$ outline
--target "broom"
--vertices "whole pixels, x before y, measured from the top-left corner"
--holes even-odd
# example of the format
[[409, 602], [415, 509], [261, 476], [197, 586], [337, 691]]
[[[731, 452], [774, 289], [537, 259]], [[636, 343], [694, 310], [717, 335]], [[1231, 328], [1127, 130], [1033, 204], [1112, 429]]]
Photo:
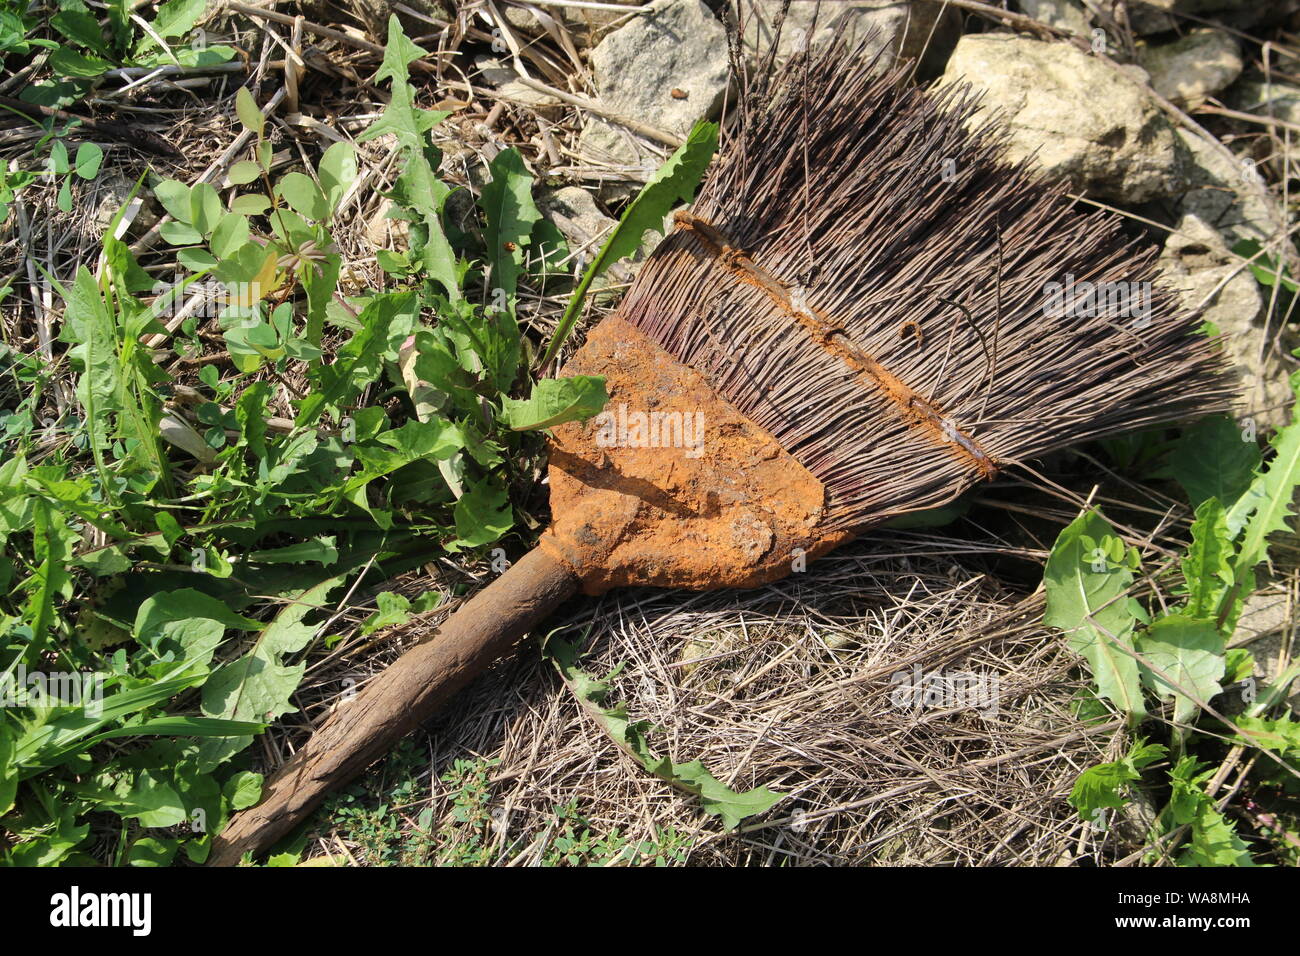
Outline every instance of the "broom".
[[1058, 187], [1044, 186], [1026, 168], [999, 161], [1005, 137], [998, 126], [966, 127], [978, 104], [961, 88], [925, 93], [834, 46], [819, 55], [798, 54], [772, 83], [758, 79], [741, 102], [737, 136], [708, 178], [692, 211], [676, 214], [675, 227], [648, 260], [616, 312], [596, 326], [564, 371], [606, 377], [610, 399], [601, 417], [554, 428], [549, 469], [552, 523], [533, 550], [449, 618], [433, 639], [412, 649], [333, 715], [267, 784], [261, 804], [240, 813], [214, 841], [210, 863], [229, 866], [286, 834], [325, 797], [427, 718], [572, 594], [636, 585], [705, 589], [762, 586], [886, 519], [943, 504], [1001, 469], [1064, 446], [1225, 408], [1230, 397], [1216, 343], [1202, 336], [1170, 291], [1154, 286], [1156, 250], [1123, 238], [1118, 217], [1078, 214]]

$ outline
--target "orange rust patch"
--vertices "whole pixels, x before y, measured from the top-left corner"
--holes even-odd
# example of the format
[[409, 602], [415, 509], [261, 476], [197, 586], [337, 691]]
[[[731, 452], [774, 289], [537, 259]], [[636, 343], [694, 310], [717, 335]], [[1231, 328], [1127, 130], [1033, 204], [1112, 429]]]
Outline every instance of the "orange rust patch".
[[[763, 430], [715, 393], [702, 375], [685, 366], [616, 314], [601, 322], [564, 370], [566, 374], [605, 375], [610, 398], [605, 417], [555, 427], [549, 469], [552, 523], [539, 545], [575, 570], [588, 594], [597, 594], [618, 586], [652, 585], [700, 590], [757, 586], [787, 576], [802, 554], [809, 561], [851, 537], [846, 531], [822, 531], [826, 491], [820, 482]], [[672, 427], [661, 426], [658, 446], [646, 443], [649, 435], [622, 428], [639, 413], [668, 423], [688, 415], [703, 426], [691, 446], [674, 447], [661, 439], [674, 434]]]
[[803, 327], [817, 345], [860, 374], [859, 380], [877, 387], [895, 404], [906, 421], [937, 443], [949, 448], [957, 458], [974, 466], [985, 480], [996, 476], [997, 465], [969, 434], [948, 417], [937, 404], [923, 397], [850, 340], [845, 329], [825, 314], [802, 302], [794, 302], [788, 289], [740, 249], [732, 246], [726, 236], [708, 222], [680, 209], [674, 216], [675, 223], [692, 234], [734, 278], [762, 290], [774, 304]]

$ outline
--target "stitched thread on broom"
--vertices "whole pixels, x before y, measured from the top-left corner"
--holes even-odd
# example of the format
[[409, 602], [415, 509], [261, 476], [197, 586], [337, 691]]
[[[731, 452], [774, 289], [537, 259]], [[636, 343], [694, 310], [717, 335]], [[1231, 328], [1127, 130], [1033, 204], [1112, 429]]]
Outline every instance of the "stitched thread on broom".
[[998, 472], [998, 464], [980, 446], [971, 435], [945, 414], [939, 406], [922, 396], [850, 340], [843, 327], [806, 303], [796, 303], [790, 289], [740, 249], [734, 246], [723, 233], [707, 221], [680, 209], [673, 217], [677, 226], [689, 232], [738, 280], [757, 286], [783, 311], [799, 323], [821, 347], [858, 373], [858, 381], [871, 383], [890, 399], [909, 424], [977, 469], [982, 477], [991, 478]]

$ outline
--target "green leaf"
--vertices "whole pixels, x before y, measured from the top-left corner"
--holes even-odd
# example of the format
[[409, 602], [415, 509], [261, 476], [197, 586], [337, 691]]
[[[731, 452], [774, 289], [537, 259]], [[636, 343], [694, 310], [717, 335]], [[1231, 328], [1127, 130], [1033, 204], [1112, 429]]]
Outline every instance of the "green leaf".
[[83, 179], [90, 180], [94, 178], [99, 170], [103, 157], [103, 151], [97, 144], [86, 142], [79, 147], [76, 155], [74, 168], [77, 175]]
[[[343, 580], [342, 576], [329, 579], [303, 592], [285, 606], [265, 628], [252, 649], [242, 657], [217, 668], [203, 685], [201, 710], [209, 716], [226, 719], [270, 721], [297, 710], [291, 705], [291, 697], [301, 680], [307, 664], [285, 665], [286, 658], [308, 646], [317, 626], [302, 623], [307, 614], [317, 609]], [[200, 763], [205, 766], [215, 766], [246, 747], [253, 739], [249, 736], [207, 741], [202, 745]]]
[[166, 221], [159, 226], [159, 233], [164, 240], [173, 245], [192, 245], [201, 242], [203, 237], [198, 231], [188, 224], [176, 221]]
[[328, 566], [338, 560], [339, 553], [336, 544], [336, 536], [324, 536], [278, 548], [251, 552], [245, 560], [254, 563], [316, 563]]
[[239, 771], [232, 775], [222, 787], [223, 796], [229, 802], [231, 810], [238, 811], [255, 805], [261, 798], [263, 779], [261, 774], [248, 771]]
[[186, 36], [193, 28], [205, 11], [206, 0], [170, 0], [160, 5], [152, 26], [155, 32], [164, 39]]
[[189, 186], [176, 180], [164, 180], [155, 187], [154, 192], [156, 197], [167, 213], [179, 222], [188, 224], [192, 222], [191, 190]]
[[345, 194], [355, 181], [358, 174], [355, 150], [350, 143], [333, 143], [322, 156], [317, 171], [321, 186], [324, 191], [328, 207], [331, 212], [336, 209]]
[[518, 279], [524, 269], [525, 247], [529, 244], [534, 226], [542, 217], [532, 198], [531, 192], [533, 180], [516, 148], [500, 151], [490, 164], [491, 179], [482, 189], [478, 202], [485, 215], [484, 241], [491, 270], [491, 284], [501, 290], [509, 310], [513, 313]]
[[103, 453], [108, 447], [113, 436], [115, 416], [122, 411], [122, 384], [116, 326], [99, 287], [89, 270], [81, 266], [68, 293], [64, 319], [68, 324], [65, 335], [76, 343], [70, 354], [80, 365], [81, 373], [77, 385], [77, 396], [84, 410], [87, 439], [105, 488], [110, 487]]
[[270, 208], [271, 202], [265, 195], [253, 193], [238, 196], [230, 203], [230, 212], [248, 216], [260, 215]]
[[418, 310], [418, 302], [414, 292], [375, 295], [358, 316], [362, 327], [337, 353], [334, 364], [316, 369], [313, 377], [316, 387], [301, 403], [295, 424], [301, 427], [314, 423], [327, 407], [338, 405], [359, 393], [360, 389], [374, 381], [380, 370], [383, 356], [389, 346], [389, 328], [399, 317], [415, 315]]
[[260, 165], [255, 162], [246, 160], [235, 163], [230, 169], [227, 175], [229, 182], [234, 185], [245, 185], [260, 179], [262, 172]]
[[1179, 614], [1169, 614], [1158, 619], [1138, 637], [1135, 646], [1142, 659], [1140, 667], [1143, 680], [1161, 699], [1175, 698], [1174, 718], [1175, 723], [1187, 723], [1199, 707], [1197, 702], [1206, 703], [1223, 689], [1220, 684], [1225, 672], [1224, 639], [1213, 622], [1195, 619]]
[[265, 118], [247, 87], [241, 87], [237, 91], [235, 99], [236, 113], [242, 125], [256, 136], [261, 138], [264, 130]]
[[503, 420], [515, 431], [549, 428], [568, 421], [583, 421], [599, 413], [608, 401], [605, 378], [600, 376], [573, 376], [565, 378], [541, 380], [537, 382], [530, 397], [525, 400], [504, 399]]
[[1232, 582], [1231, 560], [1234, 554], [1234, 548], [1229, 535], [1223, 506], [1216, 496], [1204, 500], [1196, 510], [1196, 517], [1191, 529], [1192, 542], [1181, 561], [1187, 592], [1186, 614], [1191, 617], [1214, 621], [1219, 613], [1220, 605]]
[[454, 509], [454, 517], [458, 538], [446, 546], [452, 551], [484, 545], [495, 541], [513, 527], [513, 515], [506, 488], [493, 479], [489, 478], [479, 482], [458, 500]]
[[1170, 802], [1161, 815], [1177, 826], [1191, 825], [1191, 838], [1187, 847], [1178, 859], [1178, 864], [1184, 866], [1255, 866], [1247, 847], [1224, 818], [1204, 789], [1204, 784], [1214, 772], [1191, 756], [1184, 756], [1169, 773], [1172, 790]]
[[[1290, 505], [1296, 488], [1300, 483], [1300, 401], [1293, 410], [1293, 421], [1275, 435], [1271, 443], [1274, 454], [1266, 470], [1243, 497], [1251, 508], [1234, 568], [1235, 575], [1239, 579], [1267, 557], [1268, 536], [1274, 532], [1290, 530], [1286, 520], [1291, 514]], [[1300, 394], [1300, 373], [1296, 373], [1291, 380], [1293, 390]]]
[[1257, 255], [1263, 247], [1256, 239], [1243, 239], [1232, 245], [1232, 252], [1244, 258], [1252, 260], [1249, 267], [1254, 277], [1260, 284], [1270, 288], [1279, 283], [1288, 292], [1294, 294], [1300, 287], [1284, 265], [1279, 268], [1277, 259], [1270, 255]]
[[1113, 535], [1110, 525], [1095, 511], [1087, 511], [1060, 533], [1045, 568], [1046, 611], [1043, 623], [1066, 631], [1071, 649], [1086, 659], [1101, 696], [1111, 701], [1132, 720], [1145, 714], [1137, 662], [1131, 653], [1135, 616], [1126, 595], [1132, 580], [1131, 559], [1120, 540]]
[[244, 215], [229, 213], [222, 217], [213, 231], [210, 243], [211, 251], [219, 258], [226, 258], [235, 254], [237, 250], [248, 242], [250, 233], [248, 220]]
[[91, 78], [100, 76], [114, 66], [111, 62], [99, 56], [84, 55], [64, 46], [53, 51], [46, 62], [54, 73], [58, 76]]
[[87, 48], [101, 57], [106, 58], [112, 56], [105, 41], [98, 21], [84, 10], [72, 9], [64, 9], [50, 18], [50, 25], [68, 39]]
[[275, 190], [276, 194], [285, 200], [294, 210], [307, 219], [319, 221], [328, 220], [331, 209], [330, 205], [315, 182], [303, 173], [292, 172], [285, 175], [277, 184]]
[[428, 276], [442, 285], [449, 299], [455, 301], [461, 296], [456, 257], [446, 237], [442, 222], [442, 212], [449, 188], [438, 179], [426, 155], [427, 132], [451, 114], [420, 109], [414, 106], [414, 91], [408, 81], [408, 63], [426, 54], [406, 37], [397, 18], [394, 14], [389, 20], [388, 40], [377, 80], [391, 80], [390, 102], [381, 117], [357, 138], [360, 143], [388, 133], [393, 134], [405, 159], [405, 167], [395, 183], [393, 194], [400, 204], [414, 211], [425, 234], [420, 251], [421, 265]]
[[1167, 748], [1158, 744], [1149, 744], [1140, 739], [1135, 741], [1126, 757], [1114, 762], [1101, 764], [1085, 770], [1077, 779], [1069, 798], [1070, 804], [1075, 807], [1081, 819], [1091, 822], [1097, 821], [1097, 810], [1105, 808], [1120, 808], [1128, 802], [1127, 791], [1128, 785], [1141, 779], [1141, 769], [1167, 755]]
[[1174, 477], [1183, 487], [1193, 508], [1212, 497], [1217, 498], [1226, 509], [1248, 489], [1260, 460], [1259, 448], [1254, 440], [1243, 440], [1243, 430], [1230, 417], [1221, 415], [1204, 419], [1186, 430], [1175, 444], [1170, 457], [1170, 465]]
[[190, 188], [190, 205], [191, 215], [188, 221], [197, 230], [205, 236], [210, 235], [227, 213], [215, 188], [207, 183], [199, 183]]
[[14, 762], [14, 741], [6, 722], [0, 720], [0, 817], [4, 817], [13, 806], [17, 790], [17, 769]]
[[540, 363], [544, 369], [553, 359], [578, 319], [583, 301], [591, 283], [617, 261], [638, 251], [647, 230], [664, 231], [663, 220], [678, 202], [691, 200], [717, 148], [719, 129], [715, 123], [697, 123], [686, 141], [651, 178], [624, 212], [619, 223], [587, 270], [574, 293]]

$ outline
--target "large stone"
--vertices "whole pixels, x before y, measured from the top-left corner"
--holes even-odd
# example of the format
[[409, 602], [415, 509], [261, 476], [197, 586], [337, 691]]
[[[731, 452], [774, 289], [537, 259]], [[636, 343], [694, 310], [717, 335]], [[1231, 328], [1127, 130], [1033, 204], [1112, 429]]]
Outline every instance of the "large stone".
[[1198, 30], [1170, 43], [1144, 46], [1138, 50], [1138, 61], [1149, 74], [1152, 88], [1169, 100], [1180, 105], [1195, 106], [1234, 82], [1241, 73], [1244, 65], [1237, 41], [1230, 35], [1220, 30]]
[[1179, 129], [1178, 134], [1188, 156], [1188, 189], [1182, 198], [1180, 213], [1193, 215], [1209, 224], [1227, 237], [1230, 244], [1246, 238], [1267, 243], [1282, 232], [1284, 227], [1278, 210], [1266, 200], [1261, 190], [1259, 174], [1251, 158], [1230, 159], [1199, 136], [1189, 131]]
[[[1288, 663], [1294, 661], [1297, 651], [1293, 646], [1288, 654], [1284, 654], [1294, 611], [1285, 587], [1264, 587], [1246, 598], [1230, 646], [1243, 647], [1251, 653], [1255, 661], [1254, 677], [1259, 681], [1274, 683]], [[1292, 685], [1287, 701], [1293, 711], [1300, 713], [1300, 683]]]
[[1015, 162], [1030, 156], [1049, 178], [1064, 179], [1093, 196], [1125, 203], [1138, 203], [1179, 193], [1185, 185], [1184, 154], [1172, 127], [1137, 81], [1079, 50], [1070, 42], [1044, 42], [1014, 35], [986, 34], [962, 37], [943, 76], [943, 83], [967, 82], [984, 95], [977, 123], [989, 112], [1000, 113], [1010, 128], [1008, 159]]
[[[1235, 370], [1238, 399], [1234, 411], [1237, 416], [1254, 418], [1258, 429], [1285, 424], [1289, 419], [1290, 390], [1287, 386], [1287, 371], [1272, 340], [1277, 331], [1276, 324], [1266, 330], [1263, 319], [1264, 303], [1258, 285], [1249, 269], [1240, 269], [1240, 259], [1233, 256], [1217, 231], [1195, 215], [1185, 215], [1167, 240], [1159, 262], [1168, 283], [1178, 290], [1187, 308], [1203, 307], [1203, 317], [1226, 336], [1224, 346]], [[1284, 343], [1284, 347], [1291, 347], [1296, 343]]]
[[1021, 12], [1041, 22], [1077, 35], [1086, 37], [1091, 35], [1090, 14], [1077, 0], [1019, 0], [1018, 5]]
[[1193, 27], [1197, 23], [1179, 14], [1184, 14], [1201, 18], [1212, 18], [1235, 29], [1244, 29], [1262, 24], [1279, 22], [1297, 10], [1296, 0], [1129, 0], [1127, 7], [1129, 22], [1134, 32], [1140, 36]]
[[566, 32], [578, 47], [589, 47], [594, 45], [610, 32], [625, 24], [630, 16], [636, 16], [636, 9], [644, 0], [602, 0], [602, 2], [630, 6], [626, 12], [601, 8], [503, 4], [499, 6], [511, 27], [530, 39], [549, 35], [553, 37], [561, 31]]
[[[591, 66], [599, 101], [615, 114], [684, 138], [697, 121], [718, 115], [728, 86], [729, 72], [726, 34], [722, 24], [701, 0], [656, 0], [644, 15], [608, 35], [591, 53]], [[592, 116], [588, 121], [580, 140], [580, 152], [589, 159], [605, 165], [624, 167], [624, 173], [644, 179], [660, 164], [659, 156], [643, 147], [626, 129]]]
[[1237, 82], [1227, 93], [1227, 101], [1233, 109], [1269, 117], [1295, 124], [1300, 124], [1300, 86], [1275, 80], [1267, 81], [1262, 76], [1252, 75]]
[[899, 2], [895, 0], [843, 0], [833, 3], [820, 3], [816, 0], [792, 0], [778, 34], [776, 30], [782, 0], [751, 0], [742, 5], [744, 47], [751, 62], [759, 61], [776, 42], [776, 59], [778, 64], [808, 46], [817, 47], [839, 39], [852, 48], [861, 43], [866, 57], [889, 51], [883, 65], [892, 66], [896, 59], [921, 59], [921, 75], [927, 75], [927, 67], [935, 76], [941, 69], [959, 36], [960, 18], [940, 1]]

